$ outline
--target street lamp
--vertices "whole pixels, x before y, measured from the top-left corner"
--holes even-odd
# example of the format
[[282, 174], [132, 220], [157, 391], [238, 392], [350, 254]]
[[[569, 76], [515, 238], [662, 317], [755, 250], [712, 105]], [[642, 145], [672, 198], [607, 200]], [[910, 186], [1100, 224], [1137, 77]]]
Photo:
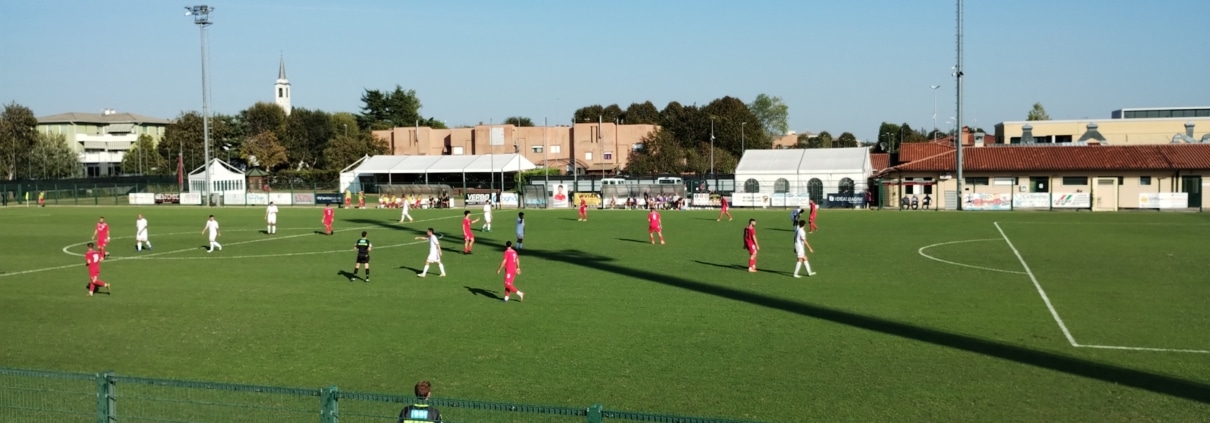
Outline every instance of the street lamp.
[[710, 175], [714, 175], [714, 143], [715, 139], [714, 130], [714, 117], [711, 117], [710, 153]]
[[202, 109], [204, 148], [204, 164], [203, 169], [205, 177], [205, 187], [202, 192], [206, 199], [205, 205], [210, 207], [210, 198], [211, 178], [209, 166], [209, 145], [210, 141], [209, 122], [209, 97], [207, 87], [207, 64], [206, 35], [206, 27], [212, 24], [208, 16], [215, 8], [205, 5], [186, 7], [186, 16], [194, 16], [194, 23], [200, 28], [201, 55], [202, 96], [203, 100]]
[[741, 150], [740, 152], [742, 157], [745, 147], [744, 128], [746, 124], [746, 122], [742, 122], [741, 125]]
[[937, 117], [937, 89], [941, 87], [940, 85], [930, 85], [934, 93], [934, 108], [932, 117], [933, 119], [933, 139], [935, 142], [936, 138], [937, 124], [936, 125]]

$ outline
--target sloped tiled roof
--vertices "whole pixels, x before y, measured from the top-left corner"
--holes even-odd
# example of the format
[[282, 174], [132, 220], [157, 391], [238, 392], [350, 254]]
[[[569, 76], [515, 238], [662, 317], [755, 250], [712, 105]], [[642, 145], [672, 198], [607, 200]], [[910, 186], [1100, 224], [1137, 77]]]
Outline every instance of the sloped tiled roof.
[[[1184, 145], [1164, 144], [1160, 145], [1121, 146], [1026, 146], [969, 148], [963, 150], [963, 168], [967, 171], [1067, 171], [1160, 170], [1210, 170], [1210, 144], [1188, 144]], [[951, 150], [936, 155], [900, 165], [889, 170], [895, 171], [948, 172], [956, 170], [955, 151]]]
[[954, 150], [952, 138], [946, 138], [948, 139], [926, 142], [903, 143], [899, 147], [899, 160], [905, 163], [915, 161], [949, 151]]
[[119, 123], [130, 123], [161, 124], [166, 125], [171, 123], [169, 120], [131, 113], [117, 113], [109, 114], [85, 113], [71, 112], [41, 117], [37, 118], [39, 123], [43, 124], [48, 123], [98, 123], [102, 124]]
[[870, 160], [872, 169], [876, 172], [889, 167], [890, 158], [888, 153], [870, 153]]

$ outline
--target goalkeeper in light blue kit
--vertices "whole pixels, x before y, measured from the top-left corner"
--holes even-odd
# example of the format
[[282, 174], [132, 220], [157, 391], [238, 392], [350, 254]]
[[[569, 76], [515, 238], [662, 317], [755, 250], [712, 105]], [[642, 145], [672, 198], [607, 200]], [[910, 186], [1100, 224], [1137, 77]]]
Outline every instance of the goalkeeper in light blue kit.
[[525, 225], [523, 212], [519, 212], [518, 217], [516, 223], [516, 231], [517, 241], [515, 247], [516, 250], [521, 250], [524, 236], [524, 229]]

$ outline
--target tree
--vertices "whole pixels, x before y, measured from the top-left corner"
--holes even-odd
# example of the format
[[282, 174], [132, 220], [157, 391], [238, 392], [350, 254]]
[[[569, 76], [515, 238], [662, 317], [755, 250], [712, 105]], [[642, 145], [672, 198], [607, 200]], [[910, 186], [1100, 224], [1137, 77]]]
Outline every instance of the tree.
[[[157, 149], [161, 156], [169, 162], [175, 162], [174, 158], [180, 153], [185, 165], [185, 173], [204, 165], [204, 154], [203, 119], [197, 111], [184, 112], [165, 128], [164, 136], [158, 144]], [[228, 134], [227, 122], [212, 117], [210, 122], [211, 140], [211, 157], [216, 157], [219, 145], [217, 141], [228, 137], [223, 134]]]
[[276, 135], [273, 131], [264, 131], [247, 139], [244, 143], [240, 151], [241, 158], [253, 166], [260, 167], [269, 170], [273, 170], [288, 161], [288, 156], [285, 148], [279, 142]]
[[514, 125], [520, 127], [533, 127], [534, 125], [533, 121], [529, 117], [524, 117], [514, 116], [506, 119], [503, 123], [507, 125]]
[[387, 148], [385, 141], [378, 139], [373, 139], [369, 136], [357, 137], [338, 135], [329, 142], [323, 152], [324, 161], [329, 169], [340, 170], [367, 155], [383, 154]]
[[660, 120], [660, 112], [650, 100], [643, 103], [632, 103], [625, 111], [622, 118], [623, 122], [627, 124], [658, 124]]
[[240, 120], [243, 127], [243, 133], [248, 137], [252, 137], [265, 132], [275, 132], [279, 138], [282, 135], [287, 117], [283, 109], [276, 104], [264, 102], [258, 102], [239, 113]]
[[175, 168], [169, 168], [168, 163], [157, 150], [154, 141], [149, 135], [144, 134], [139, 136], [132, 148], [125, 153], [120, 165], [122, 174], [151, 174], [160, 175], [169, 174]]
[[751, 111], [758, 119], [757, 124], [766, 137], [771, 140], [776, 137], [788, 133], [788, 107], [780, 97], [772, 96], [763, 93], [758, 95], [748, 107]]
[[331, 130], [334, 135], [342, 135], [352, 137], [360, 137], [362, 132], [357, 123], [357, 116], [347, 112], [337, 112], [330, 115]]
[[859, 147], [859, 142], [853, 134], [849, 132], [843, 132], [836, 140], [835, 146], [839, 148], [854, 147]]
[[393, 91], [385, 94], [378, 90], [372, 90], [366, 89], [361, 98], [363, 105], [361, 109], [362, 113], [358, 116], [359, 126], [364, 130], [377, 130], [413, 126], [419, 123], [433, 123], [420, 115], [421, 103], [414, 90], [404, 90], [398, 84]]
[[631, 151], [628, 163], [627, 172], [633, 174], [681, 174], [685, 169], [685, 154], [679, 142], [673, 138], [672, 133], [661, 128], [657, 128], [642, 139], [641, 148]]
[[902, 143], [908, 143], [924, 142], [929, 141], [929, 139], [926, 134], [912, 129], [908, 123], [903, 123], [899, 128], [899, 132], [901, 133]]
[[752, 149], [766, 149], [771, 147], [773, 138], [765, 136], [760, 127], [760, 118], [742, 101], [733, 97], [724, 97], [713, 101], [703, 108], [706, 119], [704, 123], [705, 132], [703, 138], [709, 142], [709, 118], [714, 117], [715, 145], [723, 148], [727, 151], [737, 156], [741, 155], [741, 148]]
[[28, 152], [38, 143], [37, 120], [31, 109], [13, 102], [4, 107], [4, 111], [0, 113], [0, 149], [0, 167], [9, 181], [17, 179], [19, 174], [30, 179], [32, 169]]
[[38, 133], [36, 137], [36, 141], [28, 153], [30, 164], [30, 172], [44, 179], [55, 179], [72, 177], [80, 174], [82, 166], [77, 153], [67, 142], [64, 134], [44, 134]]
[[686, 161], [688, 170], [704, 175], [708, 174], [711, 169], [712, 158], [713, 160], [713, 168], [715, 173], [732, 173], [738, 163], [737, 157], [727, 150], [716, 145], [713, 150], [713, 157], [711, 154], [711, 146], [707, 143], [700, 143], [697, 148], [686, 152]]
[[1031, 110], [1027, 113], [1027, 121], [1041, 121], [1050, 120], [1049, 116], [1039, 101], [1033, 105]]
[[300, 169], [304, 167], [323, 168], [325, 164], [321, 162], [323, 151], [328, 141], [333, 138], [334, 132], [331, 126], [330, 115], [320, 110], [312, 110], [304, 108], [295, 108], [287, 119], [284, 137], [281, 141], [282, 146], [286, 148], [289, 162]]
[[879, 151], [886, 152], [898, 151], [898, 147], [900, 143], [901, 137], [900, 133], [901, 129], [900, 125], [887, 122], [882, 122], [880, 125], [878, 135], [878, 143]]
[[573, 114], [573, 119], [575, 123], [595, 122], [599, 120], [605, 122], [613, 122], [621, 118], [624, 113], [620, 107], [616, 104], [612, 104], [606, 107], [596, 104], [577, 109]]

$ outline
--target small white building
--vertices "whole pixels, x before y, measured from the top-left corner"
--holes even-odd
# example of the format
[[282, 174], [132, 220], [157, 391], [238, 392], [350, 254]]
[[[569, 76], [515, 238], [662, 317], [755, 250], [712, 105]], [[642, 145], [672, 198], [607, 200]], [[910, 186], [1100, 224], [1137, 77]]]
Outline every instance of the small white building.
[[867, 147], [833, 148], [750, 150], [745, 151], [735, 171], [735, 183], [736, 191], [732, 199], [733, 205], [743, 207], [782, 207], [805, 206], [813, 199], [820, 207], [851, 207], [863, 202], [868, 180], [873, 172]]
[[[214, 194], [234, 194], [242, 196], [247, 192], [245, 174], [237, 169], [218, 158], [214, 158], [209, 162], [211, 186], [210, 192]], [[206, 177], [203, 166], [196, 169], [188, 175], [190, 193], [202, 193], [206, 186], [205, 182]]]

